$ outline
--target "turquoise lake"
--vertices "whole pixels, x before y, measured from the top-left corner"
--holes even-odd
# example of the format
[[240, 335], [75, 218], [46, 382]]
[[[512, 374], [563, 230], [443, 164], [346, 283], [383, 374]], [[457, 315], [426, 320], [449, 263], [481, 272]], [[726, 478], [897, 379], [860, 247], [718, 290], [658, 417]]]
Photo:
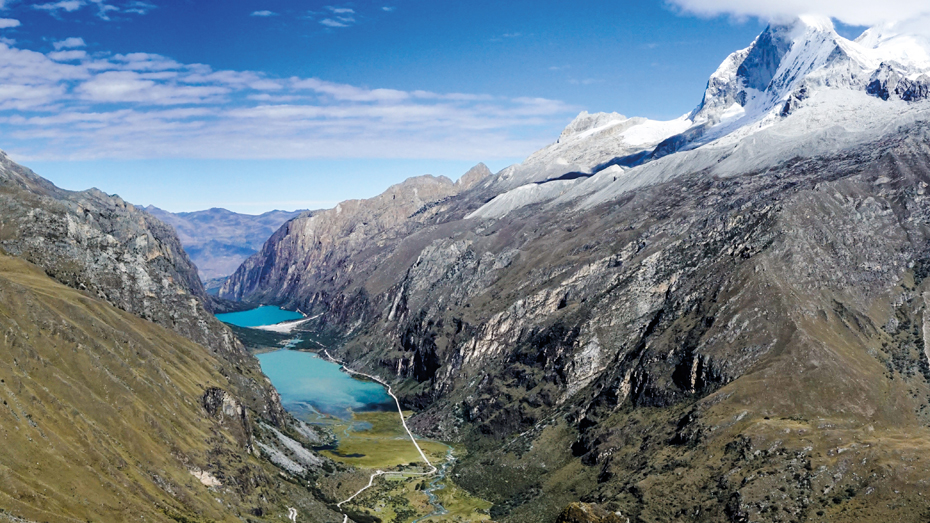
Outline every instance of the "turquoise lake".
[[304, 317], [301, 313], [292, 311], [285, 310], [275, 306], [263, 306], [251, 310], [239, 312], [220, 314], [216, 315], [217, 319], [224, 322], [241, 327], [254, 327], [277, 324], [283, 322], [301, 319]]
[[[381, 384], [357, 379], [340, 370], [340, 366], [310, 353], [286, 350], [257, 354], [262, 370], [279, 392], [284, 407], [297, 416], [311, 421], [321, 413], [346, 419], [354, 412], [395, 409], [395, 403]], [[247, 311], [215, 315], [219, 320], [241, 327], [256, 327], [304, 318], [302, 314], [268, 305]]]
[[340, 366], [325, 360], [311, 353], [284, 350], [258, 355], [262, 370], [269, 377], [281, 396], [283, 407], [301, 418], [312, 419], [317, 412], [347, 419], [352, 412], [392, 409], [395, 408], [394, 402], [381, 384], [356, 379], [340, 370]]

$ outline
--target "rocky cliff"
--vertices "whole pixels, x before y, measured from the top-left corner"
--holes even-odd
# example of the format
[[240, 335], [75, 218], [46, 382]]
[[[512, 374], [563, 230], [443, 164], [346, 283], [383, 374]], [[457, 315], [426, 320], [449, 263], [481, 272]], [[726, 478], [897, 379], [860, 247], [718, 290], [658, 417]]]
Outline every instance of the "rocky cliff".
[[[326, 289], [317, 286], [324, 274], [328, 277], [333, 274], [358, 276], [354, 266], [346, 266], [347, 261], [367, 258], [386, 248], [392, 248], [397, 240], [406, 236], [409, 231], [433, 223], [447, 208], [452, 197], [471, 188], [491, 174], [485, 165], [479, 164], [455, 183], [444, 177], [424, 176], [410, 179], [369, 200], [354, 200], [343, 202], [333, 209], [302, 216], [287, 223], [268, 240], [260, 252], [247, 260], [226, 283], [219, 294], [222, 298], [240, 300], [246, 297], [253, 301], [298, 304], [313, 311], [313, 300], [326, 300]], [[306, 296], [307, 292], [314, 294], [316, 298]], [[294, 271], [293, 266], [305, 269]]]

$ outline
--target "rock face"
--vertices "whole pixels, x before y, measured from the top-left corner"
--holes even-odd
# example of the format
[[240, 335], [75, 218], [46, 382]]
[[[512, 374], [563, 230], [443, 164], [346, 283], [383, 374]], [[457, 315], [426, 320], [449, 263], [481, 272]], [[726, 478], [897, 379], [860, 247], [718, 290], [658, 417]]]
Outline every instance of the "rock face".
[[143, 210], [174, 228], [181, 243], [191, 260], [196, 266], [200, 277], [204, 281], [226, 277], [234, 272], [244, 260], [259, 250], [266, 240], [282, 225], [289, 220], [301, 214], [304, 211], [272, 211], [258, 215], [248, 215], [217, 208], [194, 212], [171, 213], [150, 205]]
[[[394, 381], [407, 404], [421, 409], [412, 422], [420, 432], [462, 441], [472, 451], [456, 470], [460, 484], [495, 502], [491, 518], [502, 521], [551, 521], [580, 498], [640, 521], [757, 521], [921, 519], [930, 509], [916, 485], [930, 479], [930, 468], [910, 465], [929, 444], [930, 362], [926, 348], [930, 229], [930, 108], [924, 102], [890, 103], [865, 92], [884, 44], [853, 43], [837, 36], [828, 20], [804, 19], [770, 29], [748, 50], [730, 56], [693, 117], [707, 127], [657, 155], [663, 145], [644, 145], [642, 164], [614, 165], [575, 181], [550, 179], [560, 169], [556, 145], [533, 157], [554, 159], [536, 172], [529, 161], [454, 193], [435, 194], [436, 203], [403, 219], [384, 220], [357, 207], [340, 220], [338, 208], [320, 222], [290, 222], [241, 268], [224, 291], [228, 297], [297, 306], [316, 317], [309, 325], [340, 340], [339, 356]], [[606, 126], [624, 125], [625, 118], [581, 116], [562, 138], [602, 159], [612, 150], [596, 152]], [[527, 186], [570, 182], [570, 187], [546, 192]], [[384, 209], [386, 194], [364, 208]], [[543, 197], [514, 197], [516, 190]]]
[[[425, 176], [410, 179], [369, 200], [354, 200], [341, 203], [333, 209], [302, 216], [287, 223], [269, 239], [260, 252], [246, 261], [226, 283], [218, 294], [222, 298], [240, 300], [246, 297], [253, 301], [300, 303], [307, 311], [326, 303], [325, 289], [318, 289], [316, 276], [332, 271], [345, 274], [352, 272], [354, 268], [344, 266], [345, 260], [352, 258], [365, 258], [415, 227], [429, 223], [446, 208], [451, 197], [471, 187], [492, 173], [481, 163], [455, 183], [444, 177]], [[295, 271], [292, 267], [301, 267], [307, 270]], [[314, 296], [305, 296], [308, 289]], [[312, 282], [309, 287], [302, 282]]]
[[70, 287], [85, 291], [125, 311], [168, 328], [201, 345], [241, 370], [230, 374], [240, 381], [237, 394], [263, 416], [275, 420], [283, 419], [284, 412], [273, 389], [261, 374], [256, 361], [248, 354], [228, 328], [218, 321], [208, 309], [207, 297], [194, 266], [186, 254], [172, 228], [116, 196], [109, 196], [96, 189], [80, 192], [63, 191], [0, 153], [0, 247], [8, 253], [36, 264], [54, 279]]
[[579, 503], [571, 503], [557, 518], [556, 523], [628, 523], [629, 519], [622, 516], [621, 514], [609, 512], [595, 504]]
[[930, 95], [930, 76], [923, 74], [913, 79], [901, 75], [893, 66], [883, 63], [880, 68], [873, 76], [867, 88], [868, 94], [886, 100], [901, 100], [907, 102], [914, 102], [927, 99]]
[[0, 232], [0, 246], [9, 253], [39, 265], [52, 277], [71, 287], [84, 290], [128, 312], [163, 325], [197, 342], [231, 356], [238, 352], [234, 342], [204, 308], [206, 296], [193, 266], [171, 228], [116, 196], [109, 196], [96, 189], [82, 192], [63, 191], [0, 154], [0, 211], [3, 220]]

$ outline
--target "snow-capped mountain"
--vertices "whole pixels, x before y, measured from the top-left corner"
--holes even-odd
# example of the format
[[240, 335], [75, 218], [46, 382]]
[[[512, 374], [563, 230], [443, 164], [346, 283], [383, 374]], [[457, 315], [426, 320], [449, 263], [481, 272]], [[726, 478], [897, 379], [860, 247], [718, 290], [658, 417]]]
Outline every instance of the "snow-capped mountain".
[[585, 206], [602, 202], [630, 189], [666, 180], [688, 172], [711, 169], [720, 176], [751, 168], [764, 168], [789, 156], [822, 154], [876, 135], [886, 126], [894, 127], [928, 110], [925, 101], [930, 95], [930, 39], [907, 31], [907, 24], [890, 24], [870, 29], [854, 42], [839, 35], [828, 17], [802, 16], [787, 24], [771, 24], [748, 48], [732, 53], [711, 76], [701, 103], [689, 114], [666, 123], [611, 114], [582, 114], [566, 128], [558, 142], [540, 151], [521, 164], [505, 169], [486, 184], [503, 189], [500, 195], [469, 216], [473, 218], [495, 218], [526, 205], [554, 200], [563, 203], [584, 196]]
[[855, 41], [840, 37], [827, 19], [809, 17], [770, 27], [746, 48], [729, 56], [715, 73], [695, 110], [671, 123], [583, 112], [554, 144], [496, 175], [477, 168], [454, 188], [449, 181], [403, 187], [285, 226], [229, 279], [224, 297], [298, 307], [314, 319], [303, 326], [322, 339], [340, 340], [332, 353], [396, 385], [402, 400], [419, 408], [409, 426], [444, 439], [461, 441], [470, 452], [455, 468], [463, 487], [473, 486], [495, 503], [494, 518], [514, 522], [599, 521], [571, 500], [589, 499], [636, 521], [924, 521], [930, 509], [925, 490], [930, 468], [917, 466], [930, 439], [930, 187], [930, 101], [923, 99], [928, 45], [905, 26], [879, 27]]

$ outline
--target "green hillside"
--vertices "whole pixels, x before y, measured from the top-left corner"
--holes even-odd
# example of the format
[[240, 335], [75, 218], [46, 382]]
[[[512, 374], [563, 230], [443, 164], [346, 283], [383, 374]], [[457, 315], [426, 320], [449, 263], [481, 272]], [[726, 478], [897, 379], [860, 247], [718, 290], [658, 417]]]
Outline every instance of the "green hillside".
[[40, 270], [24, 261], [0, 255], [0, 439], [0, 506], [6, 516], [44, 522], [189, 521], [257, 521], [286, 519], [288, 505], [299, 509], [301, 520], [338, 521], [340, 517], [312, 499], [305, 487], [257, 457], [252, 434], [258, 432], [252, 413], [221, 391], [233, 388], [221, 371], [224, 365], [200, 346], [164, 328], [131, 315], [93, 297], [54, 282]]

